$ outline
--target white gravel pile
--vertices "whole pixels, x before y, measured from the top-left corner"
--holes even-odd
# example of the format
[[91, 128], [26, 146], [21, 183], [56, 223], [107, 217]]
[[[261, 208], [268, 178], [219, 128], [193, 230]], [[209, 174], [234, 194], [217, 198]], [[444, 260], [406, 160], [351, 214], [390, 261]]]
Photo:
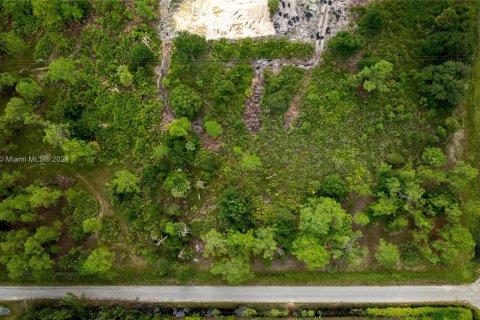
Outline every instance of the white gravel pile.
[[208, 40], [221, 38], [234, 39], [250, 37], [255, 38], [275, 35], [275, 30], [273, 26], [267, 4], [267, 0], [230, 0], [226, 1], [222, 0], [185, 0], [174, 13], [173, 19], [176, 31], [186, 31], [205, 36]]

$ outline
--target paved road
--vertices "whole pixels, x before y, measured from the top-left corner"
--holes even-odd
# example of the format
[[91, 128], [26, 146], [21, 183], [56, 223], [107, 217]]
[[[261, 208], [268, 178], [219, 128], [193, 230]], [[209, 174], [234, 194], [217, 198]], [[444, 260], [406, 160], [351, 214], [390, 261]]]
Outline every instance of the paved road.
[[136, 300], [146, 302], [239, 302], [243, 303], [252, 302], [282, 302], [329, 303], [409, 303], [432, 302], [468, 302], [480, 309], [480, 283], [470, 285], [450, 286], [356, 286], [342, 287], [316, 287], [294, 286], [287, 287], [269, 286], [249, 286], [237, 287], [215, 286], [75, 286], [53, 287], [30, 287], [8, 286], [0, 287], [0, 300], [17, 300], [41, 298], [60, 298], [69, 292], [78, 295], [85, 294], [87, 298], [106, 300]]

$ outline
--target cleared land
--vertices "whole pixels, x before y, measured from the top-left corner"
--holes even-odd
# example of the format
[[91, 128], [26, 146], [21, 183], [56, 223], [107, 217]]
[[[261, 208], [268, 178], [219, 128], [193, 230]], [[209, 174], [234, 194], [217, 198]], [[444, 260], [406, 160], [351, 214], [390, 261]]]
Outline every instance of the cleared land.
[[269, 17], [269, 13], [267, 5], [267, 0], [236, 0], [228, 1], [202, 0], [195, 0], [191, 1], [185, 1], [174, 14], [174, 20], [175, 26], [178, 31], [186, 31], [204, 36], [209, 40], [223, 38], [236, 39], [250, 37], [262, 37], [275, 35], [273, 24]]

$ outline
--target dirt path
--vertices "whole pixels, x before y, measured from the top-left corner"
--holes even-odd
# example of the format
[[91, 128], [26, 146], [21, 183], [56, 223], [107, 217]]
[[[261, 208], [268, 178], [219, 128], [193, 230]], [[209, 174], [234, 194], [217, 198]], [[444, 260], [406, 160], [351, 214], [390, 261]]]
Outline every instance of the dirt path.
[[301, 85], [298, 91], [293, 98], [289, 108], [287, 112], [285, 114], [285, 120], [284, 129], [288, 129], [292, 127], [296, 118], [297, 118], [300, 113], [300, 100], [304, 94], [310, 81], [311, 77], [311, 73], [312, 72], [308, 71], [305, 75]]
[[169, 101], [167, 89], [163, 86], [163, 80], [166, 76], [170, 67], [171, 61], [172, 38], [173, 38], [175, 34], [173, 26], [173, 6], [171, 0], [160, 0], [159, 2], [160, 18], [158, 28], [159, 35], [162, 41], [161, 64], [155, 67], [155, 70], [157, 77], [156, 83], [160, 99], [163, 104], [163, 110], [161, 126], [161, 130], [165, 130], [167, 125], [174, 121], [175, 116], [169, 105]]
[[[85, 177], [76, 171], [68, 167], [63, 168], [67, 170], [74, 174], [75, 177], [81, 181], [94, 196], [97, 200], [100, 206], [100, 213], [99, 211], [98, 215], [100, 218], [104, 216], [104, 214], [112, 213], [109, 203], [103, 196]], [[45, 165], [45, 163], [38, 163], [40, 164], [35, 164], [27, 167], [25, 170], [28, 170], [35, 167]]]
[[100, 219], [101, 218], [103, 217], [105, 213], [110, 213], [111, 209], [108, 201], [102, 196], [100, 192], [98, 192], [92, 184], [83, 176], [77, 172], [76, 171], [75, 176], [75, 177], [82, 181], [84, 184], [95, 197], [100, 205], [100, 209], [101, 209], [98, 215]]
[[258, 118], [261, 111], [260, 104], [262, 99], [263, 93], [264, 73], [264, 69], [260, 69], [256, 72], [252, 81], [251, 88], [252, 94], [246, 100], [244, 113], [242, 119], [250, 133], [257, 132], [260, 128], [260, 122]]

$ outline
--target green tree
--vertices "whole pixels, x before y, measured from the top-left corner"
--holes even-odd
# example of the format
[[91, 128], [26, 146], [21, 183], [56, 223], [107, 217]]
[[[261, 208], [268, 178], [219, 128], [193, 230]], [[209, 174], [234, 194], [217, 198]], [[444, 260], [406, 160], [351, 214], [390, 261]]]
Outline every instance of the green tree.
[[32, 0], [33, 14], [40, 20], [44, 27], [50, 30], [57, 30], [66, 23], [77, 21], [77, 22], [81, 20], [89, 10], [89, 4], [88, 0], [79, 0], [66, 2], [61, 0]]
[[51, 62], [48, 67], [48, 71], [44, 79], [48, 82], [56, 82], [63, 81], [71, 85], [75, 85], [77, 81], [77, 74], [75, 65], [73, 60], [69, 58], [65, 58], [61, 57]]
[[316, 236], [320, 237], [325, 236], [331, 232], [339, 231], [343, 229], [345, 224], [349, 222], [347, 218], [347, 214], [335, 200], [330, 198], [322, 198], [318, 199], [309, 199], [308, 205], [301, 209], [300, 214], [299, 230], [304, 234], [311, 236]]
[[213, 120], [209, 120], [204, 123], [204, 128], [208, 136], [209, 136], [212, 138], [216, 138], [220, 137], [223, 133], [223, 130], [220, 124]]
[[189, 180], [188, 176], [184, 171], [180, 170], [171, 171], [168, 175], [164, 182], [163, 187], [170, 191], [171, 195], [176, 198], [185, 198], [188, 194], [191, 188], [191, 184]]
[[469, 67], [461, 62], [447, 61], [441, 65], [435, 66], [434, 64], [423, 69], [421, 75], [423, 83], [422, 90], [430, 99], [432, 105], [442, 107], [440, 106], [452, 107], [457, 106], [463, 99], [467, 82], [470, 72]]
[[41, 254], [31, 256], [28, 262], [29, 269], [32, 273], [32, 277], [36, 280], [40, 280], [51, 274], [53, 270], [54, 262], [46, 252]]
[[81, 165], [85, 164], [89, 165], [93, 165], [96, 155], [98, 151], [98, 146], [95, 142], [91, 142], [87, 143], [82, 140], [70, 140], [66, 139], [63, 143], [62, 148], [63, 152], [69, 163], [78, 163]]
[[229, 258], [224, 258], [219, 261], [217, 261], [212, 264], [211, 273], [215, 275], [222, 275], [225, 280], [231, 284], [238, 284], [250, 279], [253, 277], [250, 266], [250, 262], [249, 259], [242, 257], [231, 257]]
[[10, 99], [5, 108], [3, 116], [3, 120], [10, 124], [16, 124], [21, 123], [26, 121], [26, 120], [33, 110], [33, 108], [22, 99], [17, 97], [14, 97]]
[[328, 251], [325, 248], [315, 236], [304, 235], [297, 238], [293, 243], [293, 253], [300, 261], [304, 262], [308, 269], [312, 270], [323, 267], [328, 264], [330, 260]]
[[329, 40], [328, 44], [332, 51], [338, 55], [346, 57], [352, 55], [357, 52], [364, 46], [365, 40], [360, 36], [347, 31], [340, 31], [334, 37]]
[[246, 231], [253, 226], [253, 221], [251, 207], [250, 202], [244, 197], [236, 190], [232, 188], [228, 188], [222, 195], [220, 199], [218, 204], [219, 210], [218, 217], [221, 222], [225, 228], [230, 229], [242, 231]]
[[67, 138], [69, 134], [68, 130], [66, 126], [62, 124], [48, 123], [44, 130], [45, 135], [43, 139], [44, 142], [46, 142], [55, 147], [61, 147], [67, 139]]
[[468, 164], [462, 162], [458, 162], [450, 171], [448, 175], [448, 179], [451, 185], [455, 188], [460, 191], [464, 189], [470, 182], [477, 178], [478, 174], [478, 169], [472, 167]]
[[194, 118], [198, 113], [202, 107], [203, 103], [201, 96], [192, 88], [184, 84], [180, 84], [171, 90], [170, 104], [176, 114], [181, 117]]
[[120, 84], [121, 84], [125, 86], [130, 86], [133, 82], [133, 75], [129, 72], [128, 67], [124, 65], [120, 65], [117, 69], [117, 75], [119, 79]]
[[422, 156], [422, 162], [429, 166], [435, 167], [440, 168], [438, 167], [443, 167], [446, 163], [447, 158], [446, 157], [443, 152], [440, 148], [431, 147], [425, 149]]
[[262, 165], [261, 158], [258, 156], [254, 154], [247, 154], [242, 157], [241, 163], [240, 165], [242, 169], [250, 171], [258, 168]]
[[358, 74], [352, 76], [350, 80], [351, 84], [355, 86], [362, 85], [364, 89], [368, 92], [377, 91], [383, 93], [390, 91], [388, 81], [390, 77], [393, 70], [393, 64], [385, 60], [381, 60], [381, 61], [370, 67], [366, 67], [361, 70]]
[[465, 227], [458, 226], [444, 228], [440, 233], [441, 238], [438, 240], [431, 246], [438, 251], [442, 262], [448, 265], [454, 265], [457, 263], [464, 263], [471, 260], [473, 258], [474, 254], [475, 243], [471, 234]]
[[205, 38], [197, 35], [186, 32], [180, 32], [177, 36], [174, 41], [174, 45], [175, 49], [174, 58], [183, 61], [190, 60], [194, 60], [200, 58], [204, 54], [208, 47], [207, 42]]
[[2, 51], [10, 55], [15, 55], [20, 54], [26, 51], [28, 47], [27, 43], [20, 37], [17, 35], [12, 31], [8, 32], [1, 32], [0, 35], [0, 52]]
[[87, 274], [96, 275], [100, 277], [107, 277], [111, 276], [110, 272], [115, 258], [115, 253], [113, 253], [104, 248], [95, 248], [89, 255], [86, 260], [83, 264], [83, 271]]
[[156, 10], [155, 5], [156, 1], [154, 0], [139, 0], [135, 1], [135, 7], [136, 13], [140, 16], [144, 18], [148, 21], [152, 21], [155, 17], [154, 11]]
[[118, 195], [127, 194], [131, 194], [140, 192], [139, 183], [140, 179], [133, 173], [129, 171], [124, 169], [119, 171], [115, 173], [115, 177], [112, 181], [110, 186], [111, 186], [113, 192]]
[[263, 259], [272, 260], [277, 247], [274, 237], [275, 237], [275, 230], [271, 227], [259, 227], [255, 232], [255, 246], [252, 252], [257, 255], [262, 255]]
[[59, 190], [50, 190], [46, 187], [40, 187], [31, 185], [33, 186], [26, 187], [26, 191], [31, 195], [29, 200], [31, 208], [39, 208], [41, 207], [46, 208], [51, 206], [55, 204], [63, 193]]
[[190, 131], [191, 131], [191, 125], [189, 121], [186, 117], [183, 117], [179, 119], [176, 119], [170, 124], [167, 127], [169, 134], [173, 137], [184, 137], [188, 136]]
[[375, 257], [378, 263], [384, 267], [389, 269], [393, 269], [397, 267], [400, 261], [400, 252], [397, 246], [391, 243], [386, 242], [384, 239], [380, 239], [380, 241], [375, 254]]
[[23, 80], [16, 84], [16, 91], [27, 101], [31, 103], [33, 103], [37, 102], [40, 98], [42, 94], [42, 90], [40, 86], [34, 81], [30, 79], [26, 79], [28, 80]]
[[95, 233], [99, 232], [102, 228], [102, 225], [100, 220], [96, 217], [91, 217], [93, 218], [88, 218], [84, 220], [83, 220], [82, 224], [83, 232], [86, 233]]
[[336, 173], [336, 174], [327, 175], [323, 179], [318, 189], [319, 194], [323, 196], [330, 197], [334, 198], [338, 200], [342, 200], [346, 195], [346, 187], [344, 179], [342, 178], [340, 174]]
[[130, 52], [130, 61], [132, 62], [130, 66], [133, 71], [137, 70], [139, 66], [145, 66], [149, 63], [155, 62], [155, 56], [153, 52], [145, 45], [142, 43], [136, 43], [131, 47]]

